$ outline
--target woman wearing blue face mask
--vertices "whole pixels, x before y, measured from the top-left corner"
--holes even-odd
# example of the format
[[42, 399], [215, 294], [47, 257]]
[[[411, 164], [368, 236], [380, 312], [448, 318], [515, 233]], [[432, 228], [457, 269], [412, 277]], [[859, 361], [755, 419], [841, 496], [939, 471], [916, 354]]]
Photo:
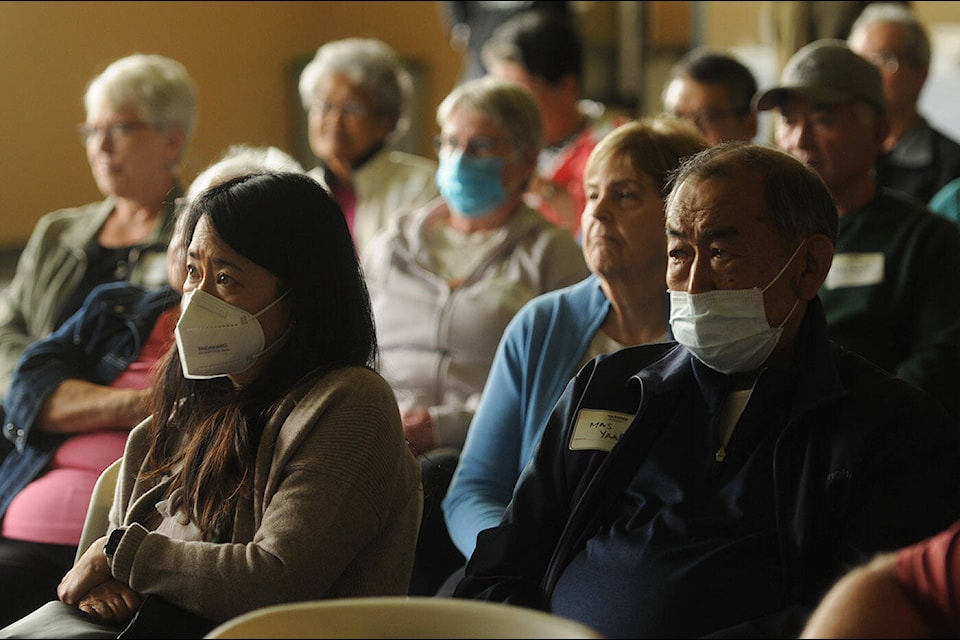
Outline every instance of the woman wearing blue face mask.
[[[553, 225], [525, 203], [523, 195], [536, 168], [542, 137], [540, 114], [532, 95], [519, 85], [488, 77], [461, 84], [439, 105], [437, 147], [439, 163], [436, 180], [441, 196], [425, 206], [399, 216], [393, 226], [373, 240], [364, 253], [364, 267], [376, 319], [384, 375], [398, 397], [406, 437], [424, 470], [425, 510], [419, 548], [452, 550], [448, 560], [432, 571], [428, 586], [419, 585], [420, 564], [415, 565], [411, 593], [432, 593], [446, 575], [464, 560], [447, 540], [439, 505], [450, 468], [443, 470], [435, 487], [431, 477], [460, 450], [503, 331], [518, 309], [534, 296], [578, 282], [589, 274], [581, 250], [568, 231]], [[440, 530], [442, 543], [432, 542], [429, 530], [434, 521]]]

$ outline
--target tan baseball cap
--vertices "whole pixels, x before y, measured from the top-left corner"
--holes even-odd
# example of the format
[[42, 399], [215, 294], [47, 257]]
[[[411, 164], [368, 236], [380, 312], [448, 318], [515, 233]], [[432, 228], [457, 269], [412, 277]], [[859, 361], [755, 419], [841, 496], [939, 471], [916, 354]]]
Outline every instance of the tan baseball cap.
[[778, 85], [758, 92], [753, 99], [754, 108], [759, 112], [779, 107], [789, 94], [799, 94], [819, 104], [834, 105], [859, 100], [867, 102], [881, 112], [886, 111], [886, 100], [883, 93], [880, 72], [873, 64], [850, 49], [842, 39], [820, 39], [805, 45], [790, 58], [784, 68]]

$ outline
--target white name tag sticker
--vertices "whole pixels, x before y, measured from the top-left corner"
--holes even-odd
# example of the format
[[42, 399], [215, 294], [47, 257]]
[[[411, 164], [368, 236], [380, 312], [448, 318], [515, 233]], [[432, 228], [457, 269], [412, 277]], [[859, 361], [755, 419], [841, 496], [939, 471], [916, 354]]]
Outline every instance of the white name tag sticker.
[[873, 285], [882, 283], [884, 279], [884, 253], [842, 253], [834, 256], [831, 268], [823, 285], [828, 289], [834, 289], [848, 287]]
[[610, 451], [632, 422], [634, 415], [604, 410], [581, 409], [578, 414], [569, 445], [569, 450], [589, 450]]

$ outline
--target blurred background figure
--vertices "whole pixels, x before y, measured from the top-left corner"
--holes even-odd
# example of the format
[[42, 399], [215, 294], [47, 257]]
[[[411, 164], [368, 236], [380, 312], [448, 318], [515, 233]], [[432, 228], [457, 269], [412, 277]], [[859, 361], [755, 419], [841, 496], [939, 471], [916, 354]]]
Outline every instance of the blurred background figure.
[[540, 152], [536, 174], [528, 188], [527, 200], [547, 219], [570, 232], [576, 240], [580, 238], [580, 217], [586, 203], [583, 188], [583, 170], [590, 152], [600, 139], [615, 127], [629, 120], [626, 116], [610, 113], [602, 103], [582, 98], [583, 47], [576, 23], [572, 18], [543, 11], [529, 11], [509, 20], [497, 28], [484, 46], [482, 56], [489, 75], [499, 79], [518, 82], [532, 93], [540, 110], [543, 123], [543, 147]]
[[558, 14], [573, 19], [571, 3], [564, 0], [483, 0], [481, 1], [446, 1], [438, 2], [444, 26], [448, 33], [451, 47], [464, 57], [459, 82], [463, 82], [483, 76], [487, 72], [481, 55], [482, 47], [496, 28], [505, 21], [523, 12], [535, 9]]
[[[463, 561], [447, 537], [440, 505], [504, 328], [521, 306], [536, 295], [578, 282], [589, 274], [579, 247], [568, 232], [556, 227], [524, 203], [523, 195], [534, 173], [543, 133], [539, 111], [530, 93], [514, 83], [486, 77], [458, 85], [437, 108], [439, 166], [436, 177], [441, 196], [424, 207], [397, 218], [392, 226], [374, 239], [364, 257], [364, 268], [376, 319], [383, 374], [398, 396], [405, 435], [412, 451], [420, 457], [424, 486], [424, 517], [411, 589], [418, 594], [433, 593], [441, 581]], [[449, 563], [442, 560], [448, 549], [453, 557]]]
[[[623, 125], [604, 137], [592, 151], [585, 173], [586, 208], [583, 213], [583, 255], [592, 275], [574, 285], [538, 296], [524, 306], [505, 330], [442, 508], [451, 538], [466, 559], [472, 554], [479, 531], [498, 525], [522, 470], [531, 459], [550, 414], [568, 381], [593, 357], [631, 345], [663, 341], [670, 339], [665, 284], [667, 258], [663, 224], [669, 176], [682, 160], [709, 146], [691, 123], [665, 115]], [[455, 576], [443, 588], [452, 593]]]
[[960, 225], [960, 178], [956, 178], [948, 183], [935, 194], [931, 199], [929, 203], [929, 208], [935, 212]]
[[179, 170], [197, 117], [197, 92], [193, 81], [181, 63], [158, 55], [135, 54], [115, 61], [90, 81], [84, 96], [86, 120], [78, 129], [96, 185], [105, 199], [98, 202], [45, 214], [38, 222], [20, 256], [13, 279], [0, 298], [0, 399], [6, 395], [18, 359], [32, 342], [48, 335], [78, 309], [92, 289], [101, 283], [123, 280], [152, 289], [167, 284], [166, 254], [174, 224], [174, 200], [183, 195]]
[[310, 170], [310, 175], [328, 187], [341, 205], [358, 250], [361, 254], [371, 238], [402, 210], [422, 205], [438, 194], [433, 178], [437, 163], [431, 159], [393, 149], [390, 144], [407, 129], [409, 116], [407, 112], [412, 82], [396, 53], [382, 41], [368, 38], [347, 38], [323, 44], [301, 73], [299, 81], [300, 99], [308, 114], [308, 131], [310, 146], [317, 159], [317, 166]]
[[661, 99], [663, 110], [667, 113], [693, 123], [711, 145], [726, 141], [738, 140], [752, 142], [758, 135], [758, 115], [751, 107], [751, 102], [758, 89], [757, 81], [750, 69], [731, 54], [699, 47], [691, 51], [673, 66], [663, 89]]
[[287, 153], [274, 146], [256, 146], [245, 144], [235, 144], [229, 146], [223, 153], [220, 158], [205, 169], [194, 178], [187, 190], [185, 204], [196, 199], [202, 191], [233, 178], [248, 174], [267, 171], [304, 173], [304, 169], [300, 163]]
[[[760, 21], [764, 39], [775, 48], [779, 64], [778, 68], [783, 68], [792, 55], [805, 45], [816, 40], [825, 38], [846, 39], [850, 33], [851, 27], [865, 7], [873, 3], [869, 1], [838, 0], [773, 0], [760, 3]], [[909, 1], [900, 4], [909, 5]]]
[[851, 49], [875, 65], [880, 71], [890, 127], [876, 164], [876, 177], [878, 184], [902, 191], [926, 204], [950, 181], [960, 176], [960, 144], [930, 124], [918, 110], [918, 102], [930, 71], [931, 47], [927, 31], [907, 4], [894, 2], [877, 2], [865, 7], [853, 26], [847, 41]]

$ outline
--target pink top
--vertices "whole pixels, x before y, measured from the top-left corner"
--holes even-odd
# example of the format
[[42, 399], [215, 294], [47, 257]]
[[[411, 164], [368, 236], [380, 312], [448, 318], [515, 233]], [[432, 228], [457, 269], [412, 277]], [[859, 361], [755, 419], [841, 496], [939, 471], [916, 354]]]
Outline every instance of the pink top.
[[345, 188], [342, 186], [335, 186], [332, 191], [334, 196], [341, 208], [345, 216], [351, 234], [354, 234], [354, 223], [357, 200], [356, 191], [351, 187]]
[[943, 532], [898, 551], [894, 571], [896, 579], [927, 609], [939, 614], [948, 629], [955, 633], [960, 631], [960, 521]]
[[[76, 434], [67, 439], [57, 450], [44, 472], [22, 490], [12, 501], [3, 519], [0, 534], [6, 538], [42, 543], [74, 546], [78, 544], [94, 484], [102, 471], [111, 463], [122, 456], [130, 425], [128, 429], [105, 430]], [[139, 356], [110, 386], [114, 388], [133, 389], [146, 389], [152, 381], [152, 370], [158, 359], [171, 345], [178, 307], [174, 306], [161, 314]]]

